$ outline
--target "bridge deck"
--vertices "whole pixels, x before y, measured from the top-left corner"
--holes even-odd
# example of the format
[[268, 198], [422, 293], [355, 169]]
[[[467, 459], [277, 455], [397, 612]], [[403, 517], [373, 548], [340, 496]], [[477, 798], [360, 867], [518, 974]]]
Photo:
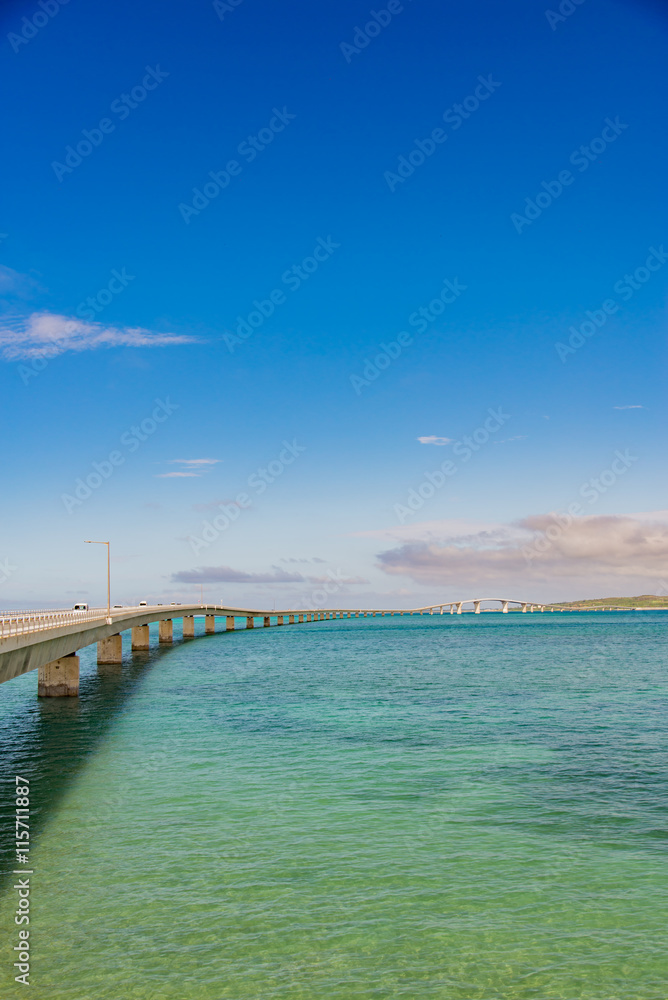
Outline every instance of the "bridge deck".
[[271, 619], [303, 616], [304, 620], [346, 616], [377, 616], [445, 613], [445, 609], [462, 614], [464, 605], [473, 605], [476, 613], [480, 613], [480, 604], [494, 602], [502, 606], [497, 611], [506, 611], [509, 605], [520, 605], [523, 611], [553, 609], [551, 605], [503, 598], [473, 598], [464, 600], [450, 601], [412, 609], [379, 609], [359, 608], [270, 610], [206, 604], [177, 604], [105, 609], [12, 612], [0, 614], [0, 683], [74, 653], [82, 648], [138, 626], [177, 618], [202, 616], [246, 618], [249, 626], [254, 618]]

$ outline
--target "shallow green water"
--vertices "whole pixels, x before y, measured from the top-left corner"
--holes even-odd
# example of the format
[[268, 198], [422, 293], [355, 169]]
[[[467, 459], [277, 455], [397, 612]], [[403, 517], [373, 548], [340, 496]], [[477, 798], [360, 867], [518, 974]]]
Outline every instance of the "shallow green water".
[[[83, 655], [80, 700], [36, 700], [34, 674], [1, 687], [4, 778], [29, 770], [36, 836], [32, 858], [31, 997], [70, 1000], [200, 1000], [383, 998], [653, 1000], [666, 998], [668, 689], [666, 665], [668, 614], [498, 615], [355, 620], [222, 634], [140, 656], [98, 678], [90, 652]], [[3, 943], [2, 997], [23, 996], [26, 987], [13, 984], [10, 954], [17, 894], [5, 881], [0, 916]], [[5, 842], [10, 815], [5, 801], [2, 820]]]

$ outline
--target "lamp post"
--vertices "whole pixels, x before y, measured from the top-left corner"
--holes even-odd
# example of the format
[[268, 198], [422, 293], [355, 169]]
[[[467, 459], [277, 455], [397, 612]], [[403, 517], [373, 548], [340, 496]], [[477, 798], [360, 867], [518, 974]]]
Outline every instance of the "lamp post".
[[110, 611], [111, 607], [110, 602], [110, 543], [106, 541], [85, 540], [85, 544], [103, 544], [107, 546], [107, 623], [111, 625], [111, 618]]

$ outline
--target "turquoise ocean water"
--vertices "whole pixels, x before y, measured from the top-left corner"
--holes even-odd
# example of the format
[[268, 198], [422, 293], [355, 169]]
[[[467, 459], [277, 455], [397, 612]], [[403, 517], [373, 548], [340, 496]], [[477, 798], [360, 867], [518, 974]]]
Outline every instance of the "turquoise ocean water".
[[[81, 698], [37, 700], [34, 673], [0, 687], [4, 788], [13, 791], [13, 774], [29, 772], [33, 815], [30, 997], [63, 1000], [338, 1000], [405, 997], [451, 1000], [622, 1000], [666, 1000], [667, 990], [668, 613], [500, 614], [347, 620], [210, 636], [127, 658], [123, 667], [96, 671], [93, 648], [82, 653]], [[16, 894], [10, 874], [2, 882], [0, 996], [26, 996], [11, 970]], [[5, 794], [1, 819], [5, 869], [9, 860], [11, 801]]]

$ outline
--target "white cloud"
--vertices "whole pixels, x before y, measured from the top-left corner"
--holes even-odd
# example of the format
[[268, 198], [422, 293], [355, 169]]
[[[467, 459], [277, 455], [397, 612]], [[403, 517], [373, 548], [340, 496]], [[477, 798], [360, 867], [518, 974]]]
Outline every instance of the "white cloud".
[[633, 404], [631, 405], [616, 406], [612, 407], [617, 410], [641, 409], [646, 409], [646, 407], [642, 405], [638, 404]]
[[77, 352], [116, 347], [158, 347], [197, 342], [194, 337], [169, 333], [155, 333], [139, 327], [116, 327], [82, 320], [43, 311], [33, 313], [26, 317], [9, 319], [0, 317], [0, 346], [5, 360], [25, 359], [37, 356], [52, 357], [70, 351]]
[[451, 590], [500, 588], [505, 592], [511, 589], [535, 595], [538, 588], [550, 599], [577, 597], [586, 592], [603, 595], [614, 591], [620, 596], [648, 592], [668, 576], [668, 523], [664, 512], [646, 512], [641, 515], [576, 517], [565, 527], [553, 513], [528, 517], [515, 524], [483, 529], [471, 534], [454, 535], [444, 532], [440, 540], [433, 537], [415, 537], [379, 555], [379, 568], [390, 576], [406, 576], [417, 583]]
[[453, 439], [450, 439], [446, 437], [432, 436], [422, 436], [417, 438], [418, 441], [423, 444], [431, 444], [441, 446], [451, 443]]

